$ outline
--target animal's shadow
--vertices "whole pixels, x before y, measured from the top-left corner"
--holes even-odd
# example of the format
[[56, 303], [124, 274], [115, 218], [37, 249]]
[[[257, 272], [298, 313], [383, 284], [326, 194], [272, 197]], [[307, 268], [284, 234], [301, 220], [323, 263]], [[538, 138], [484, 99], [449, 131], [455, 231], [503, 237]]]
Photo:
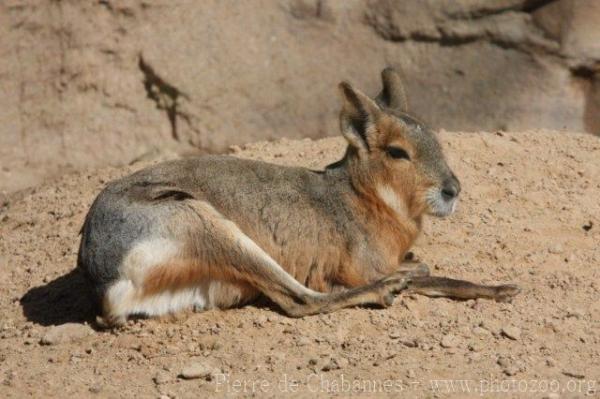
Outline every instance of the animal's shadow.
[[80, 322], [91, 321], [95, 314], [95, 307], [91, 299], [90, 291], [90, 287], [84, 276], [77, 268], [68, 273], [46, 284], [32, 288], [21, 297], [20, 301], [25, 317], [30, 321], [44, 326], [57, 325], [69, 322]]
[[[58, 325], [70, 322], [82, 323], [87, 321], [94, 325], [95, 315], [99, 314], [96, 305], [92, 300], [91, 288], [87, 280], [80, 270], [75, 268], [68, 273], [46, 284], [32, 288], [21, 297], [20, 301], [25, 317], [31, 322], [45, 326]], [[284, 315], [286, 315], [279, 306], [264, 296], [260, 297], [248, 304], [240, 307], [249, 305], [261, 309], [267, 310]], [[360, 306], [366, 308], [379, 308], [375, 305]]]

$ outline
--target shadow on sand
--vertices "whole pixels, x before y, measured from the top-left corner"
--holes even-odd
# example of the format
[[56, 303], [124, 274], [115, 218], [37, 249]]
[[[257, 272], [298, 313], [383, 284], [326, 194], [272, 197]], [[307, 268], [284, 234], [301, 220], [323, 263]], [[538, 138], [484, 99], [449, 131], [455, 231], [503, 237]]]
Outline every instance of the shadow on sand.
[[[27, 320], [43, 326], [59, 325], [70, 322], [82, 323], [87, 322], [94, 325], [98, 310], [93, 302], [88, 281], [77, 268], [44, 285], [32, 288], [19, 300]], [[285, 315], [280, 307], [264, 296], [260, 297], [248, 304], [259, 309], [265, 310]], [[367, 308], [380, 308], [374, 304], [373, 306], [363, 306]]]
[[91, 321], [95, 315], [95, 308], [90, 295], [88, 282], [79, 270], [75, 269], [70, 272], [44, 285], [32, 288], [20, 299], [20, 303], [23, 309], [24, 314], [27, 320], [44, 326], [57, 325], [69, 322], [78, 322]]

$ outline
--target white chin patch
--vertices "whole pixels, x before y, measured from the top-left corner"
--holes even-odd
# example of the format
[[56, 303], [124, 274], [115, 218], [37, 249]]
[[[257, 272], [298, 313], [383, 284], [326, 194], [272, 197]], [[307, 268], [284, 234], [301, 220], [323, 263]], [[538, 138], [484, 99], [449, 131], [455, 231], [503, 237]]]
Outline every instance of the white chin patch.
[[427, 197], [427, 201], [429, 208], [429, 214], [439, 217], [445, 217], [450, 215], [456, 211], [458, 203], [458, 198], [455, 198], [450, 201], [446, 201], [442, 196], [440, 191], [436, 189], [429, 191]]

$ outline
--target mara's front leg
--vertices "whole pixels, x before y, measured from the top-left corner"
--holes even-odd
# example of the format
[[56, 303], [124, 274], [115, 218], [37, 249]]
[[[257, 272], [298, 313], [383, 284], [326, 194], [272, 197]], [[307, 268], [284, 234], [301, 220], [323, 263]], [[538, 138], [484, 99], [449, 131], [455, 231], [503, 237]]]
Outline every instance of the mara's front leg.
[[484, 285], [473, 283], [468, 281], [435, 276], [419, 276], [411, 279], [405, 292], [409, 294], [419, 294], [431, 297], [446, 297], [466, 300], [471, 299], [483, 298], [495, 300], [499, 302], [505, 302], [520, 293], [520, 289], [516, 284], [493, 285]]
[[495, 300], [501, 302], [509, 301], [513, 297], [520, 293], [520, 289], [516, 284], [493, 285], [483, 285], [474, 283], [464, 280], [455, 279], [430, 275], [429, 268], [426, 264], [414, 260], [411, 252], [405, 259], [396, 273], [403, 275], [408, 272], [412, 272], [412, 276], [404, 293], [411, 294], [419, 294], [431, 297], [446, 297], [460, 299], [472, 299], [483, 298]]

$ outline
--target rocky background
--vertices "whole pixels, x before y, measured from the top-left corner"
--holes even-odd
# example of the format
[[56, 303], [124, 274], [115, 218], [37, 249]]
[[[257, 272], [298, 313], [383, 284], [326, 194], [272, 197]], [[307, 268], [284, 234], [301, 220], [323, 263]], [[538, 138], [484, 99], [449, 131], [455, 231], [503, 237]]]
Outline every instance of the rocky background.
[[337, 134], [337, 112], [336, 83], [345, 78], [372, 95], [379, 89], [379, 71], [386, 65], [398, 66], [404, 72], [411, 110], [435, 126], [451, 130], [516, 130], [533, 127], [600, 133], [600, 85], [598, 78], [600, 54], [600, 1], [587, 0], [330, 0], [182, 1], [163, 0], [95, 1], [67, 0], [3, 0], [0, 7], [0, 195], [34, 185], [69, 170], [129, 163], [154, 151], [222, 151], [235, 144], [282, 137], [320, 137]]

